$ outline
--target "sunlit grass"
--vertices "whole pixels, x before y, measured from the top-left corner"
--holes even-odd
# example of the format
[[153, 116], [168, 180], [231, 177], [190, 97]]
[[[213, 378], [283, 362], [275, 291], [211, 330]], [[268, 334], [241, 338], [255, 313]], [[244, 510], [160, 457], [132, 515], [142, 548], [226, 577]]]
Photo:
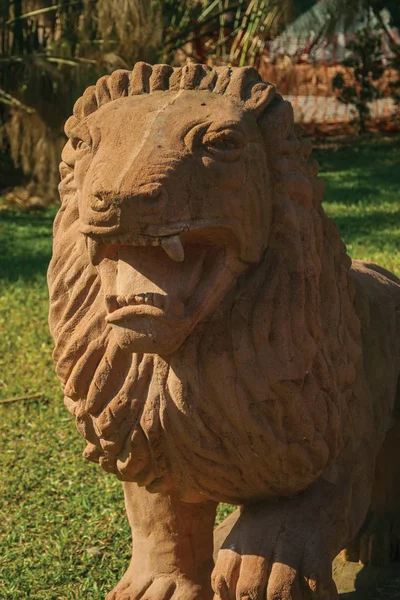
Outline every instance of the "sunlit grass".
[[334, 218], [338, 225], [350, 255], [355, 259], [367, 260], [380, 264], [400, 276], [400, 138], [381, 138], [377, 137], [372, 140], [354, 141], [346, 145], [316, 151], [321, 165], [321, 176], [327, 184], [327, 189], [324, 206], [328, 215]]

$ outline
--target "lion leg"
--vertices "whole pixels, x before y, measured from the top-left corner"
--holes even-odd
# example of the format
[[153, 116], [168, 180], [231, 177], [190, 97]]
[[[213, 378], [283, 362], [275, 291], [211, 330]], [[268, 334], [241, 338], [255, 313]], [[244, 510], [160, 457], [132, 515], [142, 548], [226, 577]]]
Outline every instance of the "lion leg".
[[370, 508], [364, 524], [360, 532], [355, 539], [344, 552], [344, 559], [356, 562], [361, 561], [364, 565], [381, 566], [386, 566], [392, 561], [400, 561], [400, 464], [399, 460], [400, 452], [400, 419], [398, 419], [393, 427], [388, 433], [377, 459]]
[[210, 584], [210, 578], [213, 565], [213, 530], [217, 504], [210, 502], [199, 504], [189, 504], [169, 495], [153, 494], [133, 483], [124, 483], [125, 505], [132, 532], [132, 560], [129, 568], [115, 589], [107, 595], [107, 600], [208, 600], [212, 595]]
[[231, 518], [232, 528], [219, 551], [212, 577], [212, 585], [215, 593], [214, 600], [308, 600], [312, 598], [319, 600], [338, 600], [338, 595], [332, 577], [332, 560], [354, 536], [364, 520], [370, 501], [374, 463], [373, 449], [364, 448], [362, 452], [348, 456], [335, 464], [316, 482], [296, 497], [271, 503], [247, 504], [240, 509], [240, 516]]

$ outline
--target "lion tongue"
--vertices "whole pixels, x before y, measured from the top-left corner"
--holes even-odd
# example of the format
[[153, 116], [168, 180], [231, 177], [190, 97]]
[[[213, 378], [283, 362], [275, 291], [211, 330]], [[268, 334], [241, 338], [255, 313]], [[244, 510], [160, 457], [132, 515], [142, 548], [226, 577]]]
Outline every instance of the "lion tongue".
[[140, 247], [127, 245], [118, 247], [117, 254], [117, 265], [115, 283], [107, 294], [112, 295], [129, 296], [149, 293], [158, 294], [168, 297], [168, 303], [176, 299], [184, 304], [197, 287], [202, 278], [203, 262], [209, 251], [209, 246], [189, 245], [185, 248], [185, 258], [183, 262], [172, 261], [161, 245], [154, 247]]
[[171, 236], [165, 237], [161, 239], [161, 244], [163, 248], [167, 254], [173, 261], [178, 262], [182, 262], [184, 259], [184, 251], [179, 235], [174, 235], [176, 236]]

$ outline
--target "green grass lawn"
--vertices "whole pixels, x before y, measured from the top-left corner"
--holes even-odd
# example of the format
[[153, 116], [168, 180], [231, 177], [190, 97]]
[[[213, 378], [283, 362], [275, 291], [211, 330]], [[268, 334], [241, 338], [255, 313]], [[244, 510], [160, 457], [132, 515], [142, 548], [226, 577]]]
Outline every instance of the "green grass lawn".
[[327, 214], [337, 222], [343, 239], [346, 243], [348, 252], [352, 258], [370, 260], [400, 275], [400, 137], [384, 138], [377, 137], [372, 140], [350, 141], [344, 146], [332, 144], [318, 147], [315, 154], [320, 163], [321, 175], [327, 186], [324, 206]]
[[[63, 407], [60, 386], [55, 378], [51, 356], [52, 345], [47, 326], [47, 294], [45, 276], [51, 250], [51, 226], [55, 211], [50, 209], [40, 214], [28, 214], [0, 209], [0, 398], [5, 399], [43, 392], [43, 399], [0, 404], [0, 599], [71, 600], [101, 600], [118, 580], [127, 566], [130, 555], [130, 531], [125, 518], [121, 486], [117, 479], [104, 473], [96, 466], [79, 458], [85, 444], [75, 430], [72, 419]], [[355, 258], [372, 260], [400, 274], [400, 206], [399, 202], [400, 150], [397, 140], [377, 138], [369, 141], [352, 141], [345, 146], [335, 145], [319, 146], [316, 153], [321, 165], [321, 176], [327, 182], [326, 210], [338, 223], [350, 254]]]

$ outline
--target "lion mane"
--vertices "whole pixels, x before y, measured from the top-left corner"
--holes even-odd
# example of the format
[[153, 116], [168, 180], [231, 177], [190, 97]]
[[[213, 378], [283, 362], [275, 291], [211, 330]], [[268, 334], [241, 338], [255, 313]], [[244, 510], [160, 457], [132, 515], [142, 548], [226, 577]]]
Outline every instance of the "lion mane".
[[[311, 144], [295, 131], [291, 105], [276, 94], [257, 120], [265, 145], [272, 192], [272, 224], [261, 260], [241, 275], [216, 310], [196, 326], [181, 347], [168, 361], [157, 355], [135, 354], [119, 347], [105, 318], [106, 310], [99, 273], [89, 260], [84, 237], [79, 231], [79, 214], [74, 175], [74, 150], [70, 139], [62, 153], [60, 193], [62, 204], [54, 224], [54, 249], [48, 275], [50, 294], [50, 326], [55, 342], [54, 356], [58, 375], [64, 387], [66, 406], [75, 417], [78, 429], [88, 443], [83, 455], [123, 479], [163, 491], [177, 487], [213, 500], [233, 502], [248, 499], [275, 498], [302, 490], [315, 480], [338, 455], [350, 434], [345, 427], [360, 354], [360, 325], [353, 308], [354, 292], [350, 276], [351, 263], [334, 223], [327, 218], [322, 210], [323, 184], [317, 179], [318, 165], [311, 155]], [[130, 94], [153, 93], [158, 90], [207, 89], [223, 95], [234, 81], [239, 99], [261, 80], [254, 69], [190, 65], [180, 68], [137, 63], [132, 72], [118, 70], [87, 89], [74, 106], [74, 115], [66, 123], [67, 136], [75, 125], [105, 103]], [[154, 488], [155, 482], [162, 482], [162, 487]]]

